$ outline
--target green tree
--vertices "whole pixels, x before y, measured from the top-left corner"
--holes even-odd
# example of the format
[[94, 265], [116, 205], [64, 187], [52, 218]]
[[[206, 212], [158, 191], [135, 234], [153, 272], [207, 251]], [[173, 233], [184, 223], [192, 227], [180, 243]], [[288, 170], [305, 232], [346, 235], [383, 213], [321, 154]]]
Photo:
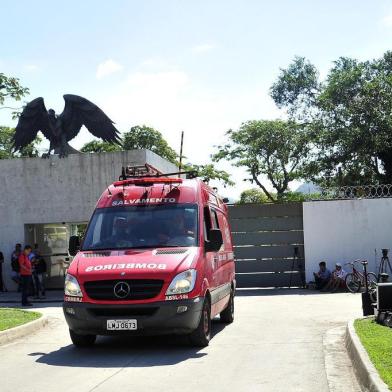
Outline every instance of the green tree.
[[25, 147], [20, 152], [16, 153], [12, 150], [12, 137], [14, 133], [14, 128], [0, 126], [0, 159], [7, 159], [19, 157], [35, 157], [39, 156], [38, 148], [37, 148], [42, 139], [39, 136], [31, 143]]
[[7, 106], [3, 106], [8, 100], [12, 100], [19, 101], [25, 96], [29, 94], [29, 89], [21, 85], [19, 79], [14, 77], [7, 77], [4, 73], [0, 73], [0, 109], [9, 109], [13, 110], [12, 117], [14, 118], [18, 117], [20, 108], [18, 108]]
[[[218, 152], [214, 154], [213, 158], [216, 162], [224, 159], [230, 161], [237, 167], [244, 167], [250, 176], [247, 180], [256, 184], [270, 201], [283, 200], [285, 192], [289, 191], [289, 185], [291, 181], [302, 178], [311, 146], [307, 130], [293, 122], [278, 120], [269, 121], [268, 120], [244, 122], [236, 132], [231, 130], [226, 133], [228, 143], [218, 147]], [[272, 192], [268, 191], [266, 181], [269, 181], [276, 192], [276, 197]]]
[[311, 130], [317, 153], [309, 167], [308, 178], [324, 185], [350, 185], [388, 183], [392, 183], [392, 52], [386, 52], [382, 58], [369, 61], [358, 61], [354, 59], [342, 57], [336, 61], [323, 82], [318, 81], [316, 68], [304, 59], [296, 58], [286, 70], [282, 70], [276, 82], [271, 89], [271, 95], [278, 106], [287, 109], [291, 120], [304, 124]]
[[175, 150], [171, 148], [160, 132], [151, 127], [145, 125], [140, 126], [134, 126], [127, 132], [123, 136], [123, 147], [125, 150], [142, 149], [147, 149], [152, 151], [161, 157], [166, 159], [172, 163], [177, 164], [178, 155]]
[[308, 112], [313, 106], [319, 94], [321, 86], [319, 82], [319, 74], [315, 66], [303, 57], [296, 56], [287, 69], [282, 69], [277, 80], [272, 86], [270, 90], [270, 95], [279, 108], [287, 108], [291, 117], [295, 117], [296, 120], [303, 122], [308, 116]]
[[[256, 188], [254, 188], [243, 191], [240, 196], [240, 201], [239, 199], [238, 204], [258, 203], [269, 203], [271, 202], [261, 190]], [[321, 198], [319, 193], [306, 194], [290, 191], [286, 191], [280, 201], [289, 202], [300, 202], [312, 199]], [[275, 199], [276, 195], [272, 194]]]
[[[162, 133], [155, 129], [144, 125], [140, 126], [135, 126], [123, 135], [123, 146], [115, 145], [101, 141], [92, 141], [85, 144], [80, 151], [85, 152], [107, 152], [138, 149], [147, 149], [152, 151], [163, 158], [166, 159], [177, 166], [179, 165], [179, 157], [175, 150], [171, 147], [163, 137]], [[216, 180], [222, 182], [226, 186], [235, 184], [230, 178], [230, 176], [226, 171], [216, 169], [212, 163], [201, 165], [197, 165], [189, 163], [183, 165], [183, 170], [190, 171], [197, 171], [199, 177], [208, 182], [211, 180]]]
[[243, 191], [240, 196], [240, 201], [239, 199], [238, 204], [259, 203], [265, 203], [270, 202], [270, 201], [263, 191], [257, 188], [251, 188], [253, 189], [248, 189]]
[[208, 183], [212, 180], [216, 180], [221, 182], [225, 186], [232, 186], [236, 184], [231, 180], [230, 176], [227, 172], [223, 170], [219, 170], [215, 168], [214, 164], [197, 165], [191, 164], [187, 164], [183, 167], [185, 171], [196, 171], [199, 177], [204, 181]]
[[123, 149], [120, 145], [107, 142], [99, 140], [94, 140], [83, 145], [83, 146], [80, 151], [82, 152], [89, 153], [114, 152], [123, 150]]

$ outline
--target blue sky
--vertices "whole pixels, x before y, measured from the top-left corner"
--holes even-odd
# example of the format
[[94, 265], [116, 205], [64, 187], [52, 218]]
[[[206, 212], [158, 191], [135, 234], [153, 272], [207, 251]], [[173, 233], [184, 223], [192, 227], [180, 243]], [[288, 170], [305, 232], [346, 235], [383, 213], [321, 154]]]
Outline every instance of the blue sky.
[[[282, 115], [275, 107], [268, 95], [268, 90], [281, 68], [287, 66], [295, 55], [305, 56], [319, 68], [322, 76], [339, 56], [349, 56], [362, 59], [376, 58], [392, 48], [392, 1], [386, 1], [238, 1], [203, 0], [193, 1], [69, 1], [57, 4], [52, 1], [3, 1], [0, 29], [0, 72], [19, 77], [22, 83], [30, 88], [31, 94], [28, 99], [43, 95], [47, 106], [61, 112], [63, 108], [62, 94], [67, 93], [79, 94], [98, 104], [117, 124], [119, 129], [124, 131], [137, 124], [147, 124], [159, 129], [172, 146], [177, 148], [181, 129], [185, 131], [185, 154], [195, 163], [205, 163], [214, 150], [213, 146], [223, 142], [225, 131], [251, 119], [276, 118]], [[233, 172], [239, 185], [225, 192], [234, 197], [250, 185], [242, 182], [244, 172], [222, 163], [221, 167]], [[71, 144], [77, 148], [92, 138], [84, 131]], [[0, 110], [0, 124], [15, 125], [6, 110]]]

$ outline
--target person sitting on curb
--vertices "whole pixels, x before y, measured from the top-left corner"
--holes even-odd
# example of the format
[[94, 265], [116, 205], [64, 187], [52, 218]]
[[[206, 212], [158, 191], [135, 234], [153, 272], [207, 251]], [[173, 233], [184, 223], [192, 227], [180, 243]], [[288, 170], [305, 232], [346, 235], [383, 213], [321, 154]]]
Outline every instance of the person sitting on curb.
[[317, 272], [313, 272], [316, 285], [316, 289], [319, 290], [323, 289], [329, 282], [331, 279], [331, 274], [330, 270], [326, 268], [326, 262], [322, 260], [319, 264], [319, 271], [316, 273]]
[[345, 279], [347, 275], [347, 272], [343, 269], [341, 264], [336, 262], [335, 269], [332, 273], [332, 276], [330, 282], [326, 285], [324, 289], [325, 291], [330, 290], [333, 292], [337, 291], [339, 288], [343, 288], [346, 286]]

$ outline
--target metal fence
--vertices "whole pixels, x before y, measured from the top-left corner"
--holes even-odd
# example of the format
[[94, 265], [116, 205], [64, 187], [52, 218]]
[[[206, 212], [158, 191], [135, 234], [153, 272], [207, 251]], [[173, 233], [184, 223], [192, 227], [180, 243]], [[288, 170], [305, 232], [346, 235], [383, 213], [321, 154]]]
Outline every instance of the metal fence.
[[370, 185], [350, 186], [346, 186], [325, 188], [316, 193], [305, 196], [306, 200], [312, 201], [313, 200], [325, 200], [358, 199], [365, 199], [388, 198], [392, 197], [392, 184], [383, 184], [379, 185]]
[[229, 216], [233, 235], [236, 264], [236, 275], [238, 287], [278, 287], [299, 286], [303, 285], [305, 267], [303, 230], [302, 203], [286, 203], [284, 204], [257, 204], [235, 205], [229, 207]]

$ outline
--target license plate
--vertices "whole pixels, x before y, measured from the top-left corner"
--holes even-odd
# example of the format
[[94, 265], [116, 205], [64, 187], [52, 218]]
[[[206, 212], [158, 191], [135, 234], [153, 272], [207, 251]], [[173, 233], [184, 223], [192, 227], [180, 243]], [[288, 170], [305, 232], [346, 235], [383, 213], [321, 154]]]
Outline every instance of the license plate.
[[137, 320], [135, 319], [132, 319], [128, 320], [107, 320], [107, 330], [137, 330]]

